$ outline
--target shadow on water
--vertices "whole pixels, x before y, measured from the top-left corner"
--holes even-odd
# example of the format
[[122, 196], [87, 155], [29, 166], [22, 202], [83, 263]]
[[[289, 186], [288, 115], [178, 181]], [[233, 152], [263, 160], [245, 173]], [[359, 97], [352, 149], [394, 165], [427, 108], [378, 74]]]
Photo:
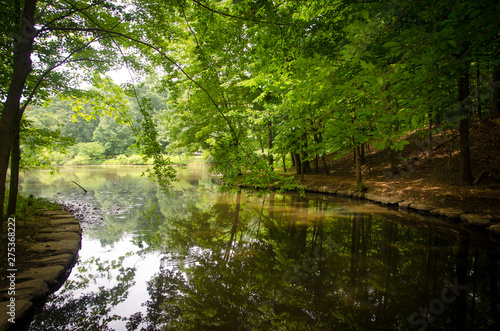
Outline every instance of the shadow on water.
[[[366, 203], [319, 195], [267, 194], [260, 197], [219, 192], [211, 177], [202, 172], [198, 180], [191, 173], [170, 194], [164, 195], [144, 179], [119, 175], [112, 181], [105, 181], [93, 188], [93, 196], [102, 212], [104, 223], [85, 228], [81, 257], [72, 275], [62, 289], [50, 298], [43, 311], [35, 317], [30, 330], [171, 330], [330, 330], [499, 330], [498, 295], [499, 247], [489, 242], [487, 237], [434, 218], [406, 214]], [[113, 208], [127, 211], [113, 215]]]

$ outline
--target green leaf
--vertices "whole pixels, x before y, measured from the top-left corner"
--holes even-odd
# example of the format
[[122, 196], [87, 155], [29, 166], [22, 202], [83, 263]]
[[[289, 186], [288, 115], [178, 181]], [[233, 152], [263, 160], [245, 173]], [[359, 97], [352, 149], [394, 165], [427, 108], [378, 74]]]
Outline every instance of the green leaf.
[[418, 125], [419, 117], [417, 115], [413, 115], [411, 119], [411, 124], [416, 127]]
[[366, 10], [362, 10], [361, 13], [362, 17], [366, 20], [370, 19], [369, 18], [369, 12]]
[[457, 48], [457, 45], [455, 41], [453, 40], [447, 40], [448, 43], [451, 47], [456, 48]]
[[383, 46], [383, 47], [388, 48], [394, 48], [398, 47], [399, 49], [400, 45], [398, 42], [394, 42], [390, 41], [392, 42], [386, 42]]

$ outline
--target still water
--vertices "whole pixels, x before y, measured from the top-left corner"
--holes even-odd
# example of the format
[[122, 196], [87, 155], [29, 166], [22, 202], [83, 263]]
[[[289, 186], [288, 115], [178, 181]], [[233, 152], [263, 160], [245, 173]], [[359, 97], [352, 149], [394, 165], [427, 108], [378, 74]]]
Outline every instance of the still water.
[[[30, 330], [415, 330], [499, 330], [498, 296], [499, 246], [491, 243], [487, 236], [475, 234], [448, 222], [415, 214], [410, 215], [364, 202], [342, 199], [324, 195], [266, 194], [262, 196], [219, 192], [216, 178], [202, 165], [179, 170], [179, 180], [167, 195], [141, 174], [144, 169], [135, 167], [62, 169], [56, 176], [40, 170], [23, 176], [22, 193], [86, 205], [90, 217], [82, 222], [83, 239], [78, 261], [69, 278], [60, 290], [50, 297], [42, 312], [34, 317]], [[86, 195], [72, 180], [89, 190]]]

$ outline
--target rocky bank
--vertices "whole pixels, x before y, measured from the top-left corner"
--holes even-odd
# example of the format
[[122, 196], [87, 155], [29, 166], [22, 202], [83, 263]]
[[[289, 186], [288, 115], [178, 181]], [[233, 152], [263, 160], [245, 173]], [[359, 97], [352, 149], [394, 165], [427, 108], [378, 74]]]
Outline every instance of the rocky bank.
[[39, 230], [34, 242], [29, 245], [26, 252], [16, 252], [16, 254], [25, 254], [24, 259], [28, 261], [21, 266], [7, 269], [6, 280], [2, 281], [3, 286], [0, 290], [0, 331], [11, 330], [22, 330], [28, 327], [36, 307], [42, 306], [49, 294], [59, 289], [67, 278], [76, 261], [81, 244], [81, 228], [78, 220], [67, 211], [42, 211], [43, 216], [49, 218], [48, 226]]

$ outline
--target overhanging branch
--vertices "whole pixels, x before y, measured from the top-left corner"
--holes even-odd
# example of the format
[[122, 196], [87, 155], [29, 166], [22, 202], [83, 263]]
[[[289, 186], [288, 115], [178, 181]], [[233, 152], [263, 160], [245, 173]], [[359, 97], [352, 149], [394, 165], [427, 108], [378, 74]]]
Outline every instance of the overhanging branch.
[[33, 98], [37, 90], [40, 86], [43, 81], [53, 70], [66, 63], [79, 61], [79, 59], [72, 61], [70, 59], [73, 55], [87, 48], [91, 44], [100, 39], [103, 35], [100, 35], [82, 46], [76, 49], [71, 52], [62, 60], [55, 63], [47, 68], [38, 79], [34, 87], [20, 109], [21, 118], [27, 106]]
[[223, 118], [228, 125], [230, 130], [236, 139], [238, 139], [238, 135], [227, 117], [216, 102], [208, 91], [185, 71], [180, 64], [179, 64], [158, 47], [150, 43], [141, 40], [136, 38], [117, 31], [108, 30], [101, 28], [85, 28], [63, 27], [47, 27], [46, 30], [51, 31], [69, 31], [92, 32], [106, 33], [110, 36], [121, 37], [136, 43], [150, 48], [154, 50], [163, 57], [171, 63], [189, 80], [192, 82], [205, 93], [218, 112]]

